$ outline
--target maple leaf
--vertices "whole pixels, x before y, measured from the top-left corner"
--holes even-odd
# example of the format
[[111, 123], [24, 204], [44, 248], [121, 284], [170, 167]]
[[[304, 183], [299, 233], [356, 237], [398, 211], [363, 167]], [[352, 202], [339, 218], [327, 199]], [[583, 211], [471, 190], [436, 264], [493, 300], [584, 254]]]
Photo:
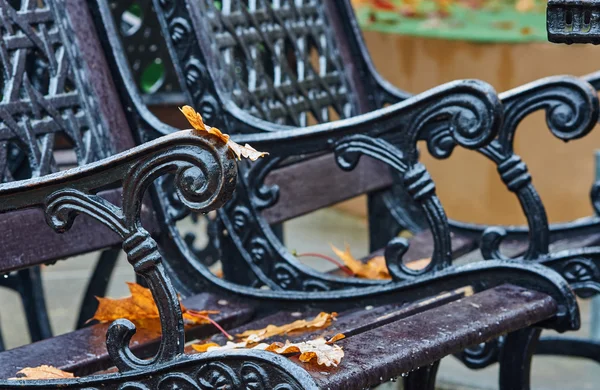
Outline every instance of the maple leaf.
[[9, 380], [21, 380], [50, 379], [56, 379], [75, 378], [74, 374], [67, 372], [61, 370], [52, 366], [46, 365], [42, 365], [37, 367], [27, 367], [17, 372], [17, 375], [22, 375], [14, 378], [9, 378]]
[[378, 256], [374, 257], [365, 263], [353, 257], [347, 244], [344, 252], [334, 246], [332, 244], [331, 247], [334, 252], [357, 277], [362, 278], [382, 280], [385, 279], [391, 279], [391, 277], [388, 270], [383, 256]]
[[[118, 299], [96, 297], [99, 303], [98, 307], [94, 315], [88, 322], [92, 320], [96, 320], [102, 323], [109, 322], [122, 318], [128, 319], [143, 328], [160, 331], [160, 327], [159, 312], [150, 290], [136, 283], [127, 282], [131, 296]], [[209, 315], [219, 313], [219, 311], [194, 311], [188, 310], [185, 306], [180, 303], [184, 321], [186, 325], [195, 325], [211, 323]]]
[[321, 312], [311, 320], [301, 319], [288, 324], [279, 326], [273, 325], [269, 325], [263, 329], [253, 330], [248, 330], [240, 334], [235, 335], [245, 341], [256, 343], [274, 336], [278, 335], [294, 333], [307, 332], [319, 329], [323, 329], [330, 326], [337, 316], [335, 312], [331, 313]]
[[247, 158], [255, 162], [257, 159], [269, 154], [270, 153], [258, 151], [248, 144], [242, 145], [238, 144], [231, 140], [229, 135], [223, 133], [217, 128], [208, 126], [204, 123], [201, 115], [190, 106], [187, 105], [179, 109], [184, 115], [195, 130], [200, 133], [203, 132], [207, 132], [216, 136], [222, 140], [236, 156], [239, 161], [242, 157]]
[[[314, 362], [319, 365], [324, 365], [328, 367], [332, 366], [337, 367], [340, 363], [344, 355], [343, 349], [339, 346], [335, 345], [321, 337], [316, 339], [298, 343], [291, 343], [286, 340], [285, 344], [279, 343], [273, 343], [267, 346], [264, 350], [283, 355], [295, 354], [299, 354], [298, 359], [303, 362], [307, 363]], [[337, 339], [343, 338], [343, 335], [336, 335]], [[262, 344], [260, 348], [254, 349], [262, 349]]]
[[[332, 249], [335, 253], [353, 273], [355, 277], [381, 280], [392, 279], [387, 268], [386, 261], [384, 256], [375, 256], [364, 262], [356, 259], [351, 253], [348, 245], [346, 245], [345, 251], [342, 251], [331, 244]], [[419, 270], [425, 268], [430, 263], [431, 259], [429, 258], [422, 259], [411, 261], [405, 264], [407, 268], [414, 270]]]
[[344, 353], [341, 347], [333, 344], [333, 343], [346, 337], [342, 334], [337, 334], [328, 341], [321, 337], [316, 339], [298, 343], [292, 343], [288, 340], [284, 343], [277, 342], [269, 344], [265, 343], [261, 343], [251, 346], [251, 341], [244, 341], [236, 343], [228, 342], [222, 347], [215, 343], [197, 344], [193, 344], [192, 347], [196, 352], [208, 352], [221, 350], [248, 349], [263, 350], [283, 355], [298, 355], [299, 360], [305, 363], [315, 363], [318, 365], [332, 366], [337, 367], [340, 363], [344, 355]]

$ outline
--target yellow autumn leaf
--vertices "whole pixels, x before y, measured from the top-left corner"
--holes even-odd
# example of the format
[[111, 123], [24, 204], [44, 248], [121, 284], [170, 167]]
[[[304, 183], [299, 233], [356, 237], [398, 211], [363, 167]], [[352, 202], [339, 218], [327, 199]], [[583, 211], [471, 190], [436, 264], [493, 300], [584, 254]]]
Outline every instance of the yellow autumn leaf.
[[[118, 299], [96, 297], [99, 303], [98, 307], [94, 315], [90, 320], [96, 320], [102, 323], [109, 322], [122, 318], [128, 319], [140, 327], [159, 331], [160, 327], [159, 312], [150, 290], [136, 283], [127, 282], [131, 296]], [[220, 313], [217, 311], [190, 311], [181, 304], [181, 308], [185, 325], [194, 325], [210, 323], [209, 315]]]
[[222, 133], [219, 129], [205, 125], [203, 121], [202, 116], [197, 112], [190, 106], [186, 105], [185, 107], [179, 108], [194, 129], [200, 132], [205, 131], [218, 137], [224, 142], [227, 143], [230, 139], [229, 135]]
[[[347, 244], [344, 252], [332, 245], [330, 246], [338, 258], [353, 272], [355, 277], [380, 280], [391, 279], [384, 256], [375, 256], [364, 262], [357, 259], [352, 255], [348, 245]], [[425, 268], [430, 263], [431, 259], [429, 258], [425, 258], [408, 262], [405, 264], [407, 268], [414, 270], [419, 270]]]
[[74, 374], [67, 372], [61, 370], [52, 366], [46, 365], [42, 365], [37, 367], [27, 367], [17, 372], [18, 377], [13, 378], [9, 378], [9, 380], [35, 380], [44, 379], [48, 380], [53, 379], [60, 379], [75, 378]]
[[262, 350], [275, 353], [282, 355], [298, 355], [299, 360], [306, 363], [315, 363], [318, 365], [332, 366], [337, 367], [340, 363], [344, 355], [343, 349], [333, 343], [344, 338], [344, 334], [337, 334], [328, 341], [321, 337], [316, 339], [298, 343], [292, 343], [288, 340], [284, 343], [277, 342], [269, 344], [263, 343], [252, 345], [250, 341], [244, 341], [236, 343], [228, 342], [222, 347], [215, 343], [197, 344], [193, 344], [192, 347], [196, 352], [205, 352], [229, 350], [240, 349], [247, 349]]
[[362, 278], [382, 280], [391, 278], [385, 262], [385, 258], [382, 256], [377, 256], [364, 263], [362, 261], [358, 260], [351, 254], [349, 246], [347, 244], [344, 252], [334, 246], [330, 246], [338, 258], [343, 261], [346, 266], [358, 277]]
[[331, 313], [321, 312], [311, 320], [301, 319], [288, 324], [279, 326], [273, 325], [269, 325], [263, 329], [253, 330], [248, 330], [242, 333], [235, 336], [245, 341], [256, 343], [274, 336], [293, 333], [308, 332], [320, 329], [324, 329], [330, 326], [337, 316], [337, 313], [333, 312]]
[[[299, 354], [298, 359], [303, 362], [308, 363], [314, 362], [318, 365], [323, 365], [329, 367], [337, 367], [340, 363], [344, 355], [343, 349], [339, 346], [333, 344], [322, 338], [316, 338], [318, 339], [297, 343], [291, 343], [286, 340], [285, 344], [277, 343], [273, 343], [265, 348], [264, 350], [282, 355]], [[256, 349], [263, 349], [261, 348], [255, 348]]]
[[194, 129], [199, 132], [206, 132], [214, 135], [220, 138], [236, 156], [239, 161], [242, 157], [250, 159], [252, 161], [256, 161], [257, 159], [269, 154], [270, 153], [258, 151], [248, 144], [242, 146], [231, 140], [229, 135], [222, 133], [218, 128], [207, 126], [203, 121], [202, 116], [189, 105], [185, 105], [184, 107], [179, 108]]
[[243, 146], [240, 145], [230, 140], [227, 144], [237, 157], [240, 161], [242, 156], [251, 160], [251, 161], [255, 161], [260, 158], [264, 156], [269, 154], [265, 152], [260, 152], [253, 148], [247, 143]]

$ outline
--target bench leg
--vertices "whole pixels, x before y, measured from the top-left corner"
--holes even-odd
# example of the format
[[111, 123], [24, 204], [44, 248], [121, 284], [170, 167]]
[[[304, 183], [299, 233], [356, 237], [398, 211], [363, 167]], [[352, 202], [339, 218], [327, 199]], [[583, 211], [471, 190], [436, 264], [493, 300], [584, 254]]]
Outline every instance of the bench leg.
[[30, 335], [33, 342], [52, 337], [52, 332], [45, 301], [45, 297], [42, 282], [40, 267], [34, 267], [18, 271], [19, 286], [18, 290], [21, 296], [28, 324]]
[[432, 364], [418, 369], [414, 371], [409, 373], [406, 377], [403, 377], [403, 390], [435, 390], [435, 385], [437, 372], [439, 367], [440, 361], [438, 360]]
[[116, 248], [111, 248], [102, 252], [90, 279], [80, 307], [79, 314], [76, 324], [76, 330], [85, 327], [88, 320], [94, 316], [98, 303], [95, 296], [105, 297], [109, 281], [116, 265], [120, 249]]
[[530, 390], [530, 381], [531, 363], [532, 357], [535, 352], [540, 335], [542, 329], [536, 328], [527, 328], [509, 334], [506, 337], [499, 356], [500, 371], [499, 386], [500, 390]]

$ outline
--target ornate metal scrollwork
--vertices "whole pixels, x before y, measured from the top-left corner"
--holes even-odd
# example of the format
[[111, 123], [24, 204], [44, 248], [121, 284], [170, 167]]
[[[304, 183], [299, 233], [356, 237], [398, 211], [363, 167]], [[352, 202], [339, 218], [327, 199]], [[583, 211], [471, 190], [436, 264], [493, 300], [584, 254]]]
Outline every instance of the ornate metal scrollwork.
[[[410, 279], [422, 274], [443, 269], [451, 264], [451, 242], [445, 214], [435, 194], [435, 186], [424, 166], [418, 163], [417, 140], [425, 139], [431, 147], [439, 140], [432, 140], [426, 131], [432, 123], [445, 130], [445, 145], [461, 145], [468, 148], [476, 148], [495, 136], [499, 121], [498, 99], [483, 86], [469, 81], [448, 85], [423, 96], [414, 103], [410, 112], [390, 114], [382, 113], [375, 130], [369, 131], [366, 124], [354, 125], [351, 132], [343, 128], [330, 130], [321, 136], [316, 131], [313, 138], [304, 136], [298, 142], [292, 137], [282, 140], [266, 159], [252, 166], [243, 168], [234, 200], [219, 213], [227, 232], [227, 236], [222, 238], [224, 255], [228, 262], [224, 266], [225, 276], [236, 282], [249, 285], [263, 284], [272, 289], [301, 289], [318, 285], [320, 289], [342, 289], [381, 283], [377, 281], [335, 277], [317, 273], [299, 263], [276, 238], [259, 211], [271, 206], [278, 200], [278, 187], [265, 185], [265, 178], [284, 158], [305, 153], [323, 150], [332, 150], [339, 166], [346, 170], [353, 170], [362, 154], [383, 161], [400, 175], [410, 196], [424, 208], [434, 239], [434, 250], [431, 263], [425, 269], [416, 271], [403, 266], [402, 255], [408, 247], [401, 239], [391, 242], [386, 253], [386, 262], [395, 281]], [[276, 145], [275, 137], [265, 137], [270, 145]], [[256, 261], [259, 249], [261, 261]], [[261, 144], [258, 139], [251, 142]], [[261, 243], [260, 248], [256, 247], [257, 242]]]
[[[554, 136], [562, 140], [567, 141], [583, 137], [591, 131], [598, 119], [599, 112], [597, 95], [594, 89], [585, 81], [572, 77], [562, 76], [548, 78], [537, 81], [500, 95], [504, 105], [504, 121], [497, 138], [488, 145], [480, 149], [481, 153], [496, 164], [501, 178], [509, 190], [517, 195], [528, 224], [529, 248], [522, 258], [535, 259], [547, 254], [550, 237], [550, 231], [545, 210], [540, 198], [531, 181], [531, 177], [524, 162], [514, 153], [513, 146], [516, 131], [521, 121], [532, 112], [545, 109], [547, 125]], [[504, 238], [513, 236], [511, 231], [479, 228], [483, 235], [481, 239], [481, 250], [486, 258], [501, 258], [500, 245]], [[461, 231], [470, 225], [455, 226], [451, 221], [451, 225]], [[444, 157], [442, 152], [434, 155]], [[472, 230], [476, 226], [471, 225]]]
[[0, 380], [0, 384], [4, 389], [31, 388], [62, 389], [77, 389], [94, 390], [98, 389], [131, 390], [169, 390], [173, 389], [196, 390], [228, 389], [285, 390], [318, 390], [317, 385], [307, 372], [286, 358], [262, 351], [228, 351], [228, 353], [216, 352], [188, 356], [150, 367], [145, 370], [139, 370], [117, 376], [113, 374], [72, 379], [12, 381]]

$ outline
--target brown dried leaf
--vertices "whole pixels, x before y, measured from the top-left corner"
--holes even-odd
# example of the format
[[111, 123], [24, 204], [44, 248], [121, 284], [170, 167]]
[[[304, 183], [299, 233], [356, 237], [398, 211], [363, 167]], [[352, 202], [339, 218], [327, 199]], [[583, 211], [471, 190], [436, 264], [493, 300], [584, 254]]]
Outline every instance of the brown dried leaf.
[[341, 333], [337, 333], [339, 334], [334, 335], [331, 339], [327, 341], [327, 344], [333, 344], [335, 342], [345, 338], [345, 335]]
[[47, 365], [42, 365], [35, 368], [27, 367], [17, 372], [18, 377], [13, 378], [9, 378], [9, 380], [23, 380], [46, 379], [54, 379], [75, 378], [74, 374], [60, 370], [60, 369]]
[[[363, 278], [380, 280], [391, 279], [384, 256], [374, 256], [367, 261], [363, 262], [354, 258], [350, 251], [348, 244], [343, 252], [331, 244], [332, 249], [335, 253], [354, 274], [356, 277]], [[405, 263], [406, 267], [413, 270], [419, 270], [425, 268], [431, 261], [430, 257]]]
[[209, 349], [207, 348], [215, 347], [219, 347], [219, 344], [212, 342], [208, 343], [202, 344], [192, 344], [191, 346], [195, 351], [200, 352], [205, 352]]
[[321, 337], [313, 340], [297, 343], [290, 343], [288, 339], [284, 344], [279, 342], [275, 342], [270, 344], [262, 343], [249, 347], [250, 341], [244, 341], [239, 343], [227, 342], [225, 346], [220, 346], [214, 343], [200, 344], [193, 344], [192, 347], [195, 351], [202, 352], [208, 352], [220, 350], [247, 349], [252, 349], [263, 350], [283, 355], [294, 355], [299, 354], [299, 360], [306, 363], [315, 363], [318, 365], [332, 366], [337, 367], [340, 363], [344, 355], [344, 353], [341, 347], [333, 344], [333, 342], [344, 338], [344, 334], [338, 334], [328, 341]]
[[347, 244], [344, 252], [332, 245], [331, 247], [334, 252], [357, 277], [362, 278], [382, 280], [391, 278], [389, 273], [383, 256], [378, 256], [374, 257], [365, 263], [362, 262], [353, 257], [348, 246]]
[[199, 132], [205, 131], [218, 137], [223, 141], [236, 156], [239, 161], [242, 156], [251, 160], [252, 161], [256, 161], [257, 159], [269, 154], [265, 152], [260, 152], [253, 148], [248, 144], [242, 146], [231, 140], [229, 135], [222, 133], [218, 128], [207, 126], [203, 121], [201, 115], [190, 106], [187, 105], [179, 109], [184, 115], [195, 130]]
[[195, 310], [188, 310], [182, 306], [182, 312], [183, 310], [182, 316], [186, 325], [190, 325], [207, 324], [212, 322], [208, 319], [210, 314], [218, 314], [220, 311], [210, 310], [197, 311]]
[[269, 154], [270, 153], [264, 152], [260, 152], [253, 148], [247, 143], [243, 146], [240, 145], [230, 140], [226, 143], [240, 161], [242, 156], [249, 159], [252, 161], [256, 161], [257, 159]]
[[303, 320], [297, 320], [291, 323], [279, 326], [273, 325], [269, 325], [265, 328], [256, 330], [248, 330], [236, 336], [245, 341], [256, 343], [274, 336], [279, 335], [293, 333], [307, 332], [319, 329], [324, 329], [330, 326], [331, 324], [337, 316], [336, 312], [329, 313], [321, 312], [316, 317], [311, 320], [301, 319]]
[[[136, 283], [127, 282], [131, 296], [118, 299], [96, 297], [99, 303], [98, 307], [94, 315], [90, 320], [97, 320], [102, 323], [109, 322], [122, 318], [135, 322], [138, 327], [145, 329], [160, 331], [160, 327], [159, 312], [150, 290]], [[217, 314], [219, 311], [195, 311], [191, 312], [181, 304], [181, 308], [186, 325], [193, 325], [210, 323], [204, 317], [208, 317], [209, 314]]]
[[332, 366], [337, 367], [340, 363], [344, 355], [342, 348], [329, 342], [323, 338], [316, 338], [318, 339], [297, 343], [291, 343], [287, 340], [285, 344], [277, 343], [273, 343], [265, 347], [265, 344], [260, 344], [251, 349], [261, 349], [283, 355], [289, 355], [300, 354], [298, 357], [300, 361], [307, 363], [313, 362], [319, 365], [324, 365], [328, 367]]
[[190, 106], [186, 104], [183, 108], [179, 108], [189, 122], [195, 130], [200, 131], [205, 131], [218, 137], [226, 144], [229, 140], [229, 135], [222, 133], [219, 129], [205, 125], [202, 118], [200, 114], [194, 110], [195, 109]]

